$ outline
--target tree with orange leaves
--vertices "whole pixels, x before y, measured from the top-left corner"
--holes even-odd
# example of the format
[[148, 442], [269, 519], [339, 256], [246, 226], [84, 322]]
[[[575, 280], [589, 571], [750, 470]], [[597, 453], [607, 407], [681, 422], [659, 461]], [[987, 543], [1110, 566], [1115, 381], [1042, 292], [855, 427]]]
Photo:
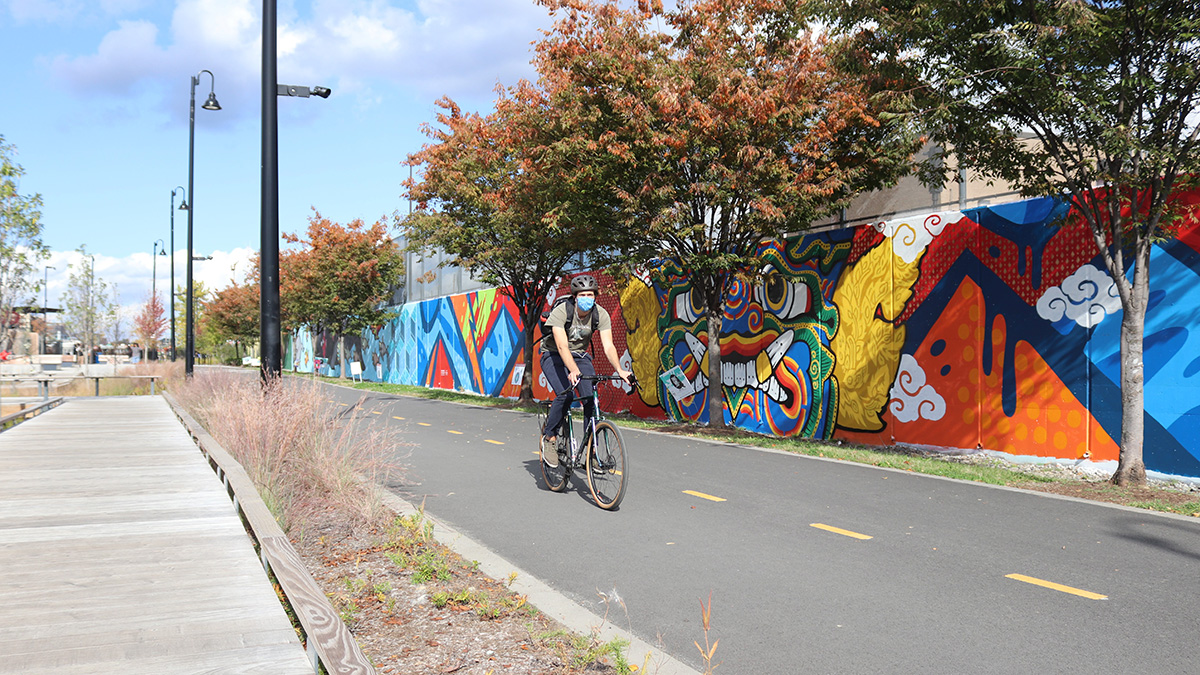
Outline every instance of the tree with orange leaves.
[[241, 358], [236, 345], [245, 345], [257, 342], [259, 338], [260, 305], [258, 285], [253, 283], [239, 284], [235, 282], [226, 288], [216, 292], [205, 305], [203, 316], [203, 331], [212, 333], [218, 340], [229, 340], [235, 342], [235, 357]]
[[155, 294], [149, 296], [135, 317], [133, 324], [134, 334], [138, 340], [149, 347], [157, 348], [158, 342], [167, 326], [167, 319], [164, 314], [164, 306], [160, 297]]
[[301, 248], [281, 252], [280, 260], [281, 304], [284, 324], [288, 327], [305, 325], [316, 334], [329, 330], [340, 336], [382, 324], [394, 315], [386, 308], [391, 298], [390, 291], [403, 275], [403, 259], [399, 250], [388, 234], [386, 223], [383, 219], [367, 227], [359, 218], [343, 226], [314, 211], [305, 235], [283, 234], [284, 240]]
[[592, 265], [604, 262], [604, 254], [619, 250], [621, 223], [615, 218], [616, 202], [609, 181], [573, 163], [576, 121], [565, 119], [549, 106], [544, 92], [526, 81], [500, 93], [493, 114], [464, 113], [450, 98], [440, 99], [439, 127], [426, 126], [426, 133], [435, 141], [410, 157], [409, 164], [422, 167], [421, 179], [406, 183], [419, 209], [404, 223], [410, 250], [438, 249], [448, 254], [447, 262], [467, 269], [478, 279], [496, 286], [515, 303], [522, 321], [524, 375], [519, 396], [523, 401], [532, 400], [534, 329], [549, 292], [558, 284], [565, 268], [589, 251]]
[[803, 229], [847, 203], [856, 193], [892, 184], [907, 171], [920, 140], [887, 116], [888, 99], [870, 90], [870, 81], [844, 73], [826, 52], [823, 39], [805, 29], [802, 4], [780, 0], [681, 0], [673, 10], [663, 12], [660, 3], [643, 0], [637, 8], [624, 9], [616, 2], [597, 0], [539, 0], [562, 18], [537, 46], [536, 62], [550, 106], [564, 119], [579, 120], [573, 142], [558, 145], [569, 154], [561, 163], [601, 178], [619, 199], [618, 221], [636, 226], [641, 235], [633, 260], [658, 258], [680, 266], [689, 278], [695, 305], [704, 308], [701, 326], [707, 332], [708, 376], [707, 400], [709, 425], [725, 426], [726, 398], [722, 389], [720, 336], [724, 303], [735, 279], [754, 275], [759, 242]]

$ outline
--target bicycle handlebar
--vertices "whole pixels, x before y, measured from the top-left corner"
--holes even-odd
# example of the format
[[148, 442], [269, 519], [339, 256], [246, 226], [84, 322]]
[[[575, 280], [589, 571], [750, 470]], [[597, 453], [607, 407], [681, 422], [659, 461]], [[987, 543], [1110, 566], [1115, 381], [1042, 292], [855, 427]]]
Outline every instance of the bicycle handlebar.
[[[623, 378], [616, 375], [580, 375], [580, 380], [599, 381], [624, 381]], [[636, 377], [631, 373], [628, 381], [630, 385], [637, 386], [638, 383]]]

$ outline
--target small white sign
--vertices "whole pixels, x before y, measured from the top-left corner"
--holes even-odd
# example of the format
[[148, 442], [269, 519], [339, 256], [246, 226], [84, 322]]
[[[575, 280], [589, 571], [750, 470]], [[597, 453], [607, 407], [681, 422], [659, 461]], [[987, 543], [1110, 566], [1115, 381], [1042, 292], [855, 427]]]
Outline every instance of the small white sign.
[[523, 379], [525, 368], [525, 364], [518, 364], [514, 366], [511, 379], [511, 385], [520, 386]]
[[676, 401], [681, 401], [695, 394], [696, 392], [696, 385], [687, 379], [679, 366], [676, 365], [663, 373], [658, 377]]

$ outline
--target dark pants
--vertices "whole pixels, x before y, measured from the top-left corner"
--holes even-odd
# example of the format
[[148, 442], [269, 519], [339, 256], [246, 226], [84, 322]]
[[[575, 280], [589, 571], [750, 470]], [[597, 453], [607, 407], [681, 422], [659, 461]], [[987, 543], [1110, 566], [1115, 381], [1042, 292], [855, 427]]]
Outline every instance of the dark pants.
[[[555, 398], [549, 410], [543, 435], [549, 437], [558, 435], [558, 430], [564, 418], [566, 409], [571, 405], [575, 398], [575, 393], [568, 380], [568, 371], [561, 358], [556, 352], [543, 351], [540, 360], [543, 373], [550, 387], [555, 393]], [[594, 388], [594, 381], [581, 379], [577, 386], [583, 407], [585, 419], [590, 419], [594, 414], [595, 399], [592, 395]], [[595, 371], [590, 354], [585, 352], [573, 354], [574, 360], [582, 375], [595, 376]]]

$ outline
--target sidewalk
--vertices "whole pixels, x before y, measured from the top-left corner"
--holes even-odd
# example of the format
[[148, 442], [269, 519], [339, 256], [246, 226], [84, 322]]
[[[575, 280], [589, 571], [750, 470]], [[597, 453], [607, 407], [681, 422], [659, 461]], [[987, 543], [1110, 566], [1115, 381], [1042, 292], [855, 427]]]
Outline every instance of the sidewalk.
[[100, 673], [147, 674], [221, 672], [286, 674], [312, 672], [299, 641], [254, 552], [253, 547], [223, 487], [161, 397], [78, 398], [0, 435], [0, 474], [6, 478], [0, 500], [0, 673]]

